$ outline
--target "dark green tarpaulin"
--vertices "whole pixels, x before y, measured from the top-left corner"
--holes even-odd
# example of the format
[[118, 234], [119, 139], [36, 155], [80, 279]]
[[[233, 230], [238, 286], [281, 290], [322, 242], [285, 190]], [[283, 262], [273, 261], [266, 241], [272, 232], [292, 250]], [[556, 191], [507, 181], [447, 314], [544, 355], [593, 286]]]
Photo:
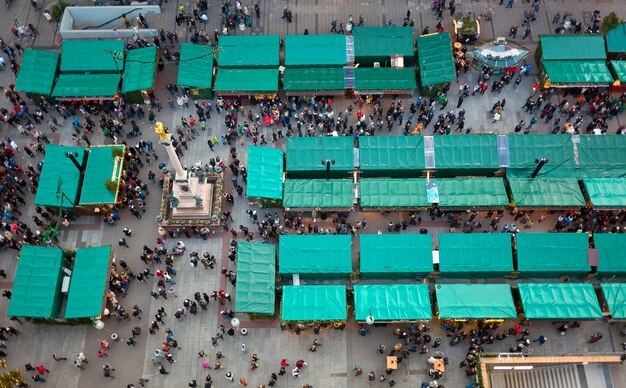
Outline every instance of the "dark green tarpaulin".
[[112, 97], [116, 95], [120, 82], [121, 76], [118, 74], [60, 74], [58, 78], [52, 94], [53, 97], [68, 98], [75, 98], [79, 99], [85, 97], [93, 98], [102, 97]]
[[297, 209], [308, 208], [347, 209], [352, 207], [354, 199], [353, 188], [353, 181], [350, 179], [286, 179], [284, 184], [283, 207]]
[[123, 71], [124, 63], [122, 59], [115, 60], [114, 53], [124, 54], [124, 40], [64, 40], [62, 44], [62, 49], [60, 71], [65, 73], [102, 72], [117, 73]]
[[122, 87], [122, 92], [125, 93], [136, 91], [147, 90], [153, 88], [155, 79], [157, 46], [134, 49], [127, 52]]
[[[498, 141], [496, 135], [475, 135], [473, 136], [437, 136], [433, 137], [434, 145], [435, 163], [434, 167], [438, 174], [446, 175], [453, 174], [453, 175], [466, 173], [475, 174], [491, 174], [501, 167], [498, 154]], [[442, 170], [451, 170], [446, 172]]]
[[527, 319], [598, 319], [602, 318], [602, 314], [597, 297], [592, 284], [588, 283], [519, 283], [519, 290], [526, 320]]
[[391, 285], [354, 285], [355, 320], [360, 321], [365, 321], [370, 314], [377, 322], [394, 321], [432, 320], [432, 313], [428, 285], [424, 284], [395, 284]]
[[360, 267], [361, 277], [365, 279], [369, 278], [386, 279], [425, 277], [433, 271], [432, 244], [432, 236], [419, 234], [363, 234], [359, 236], [360, 244]]
[[278, 89], [278, 83], [279, 69], [219, 69], [216, 76], [214, 91], [219, 92], [246, 93], [275, 93]]
[[626, 61], [622, 60], [612, 60], [614, 61], [610, 61], [611, 66], [620, 82], [620, 84], [623, 84], [626, 80]]
[[66, 319], [91, 318], [100, 317], [103, 308], [105, 293], [107, 289], [109, 268], [109, 263], [111, 256], [111, 246], [104, 246], [100, 247], [96, 247], [77, 249], [69, 290], [69, 294], [64, 317]]
[[590, 272], [591, 268], [588, 263], [588, 238], [587, 234], [571, 233], [518, 233], [516, 237], [517, 245], [517, 269], [522, 277], [531, 277], [554, 278], [562, 276], [578, 276]]
[[607, 32], [605, 37], [606, 41], [607, 48], [607, 52], [612, 53], [626, 53], [626, 24], [620, 23], [613, 29]]
[[235, 296], [235, 312], [273, 315], [275, 311], [276, 252], [276, 246], [272, 244], [267, 244], [242, 242], [237, 245], [237, 284]]
[[585, 201], [579, 187], [578, 182], [575, 178], [549, 178], [537, 179], [513, 178], [508, 180], [513, 199], [515, 206], [522, 207], [579, 207], [585, 205]]
[[601, 287], [610, 312], [613, 319], [626, 319], [626, 284], [622, 283], [603, 283]]
[[617, 207], [622, 208], [626, 207], [626, 178], [584, 178], [583, 182], [587, 193], [593, 206], [597, 208], [602, 208]]
[[284, 161], [282, 149], [253, 146], [248, 146], [248, 163], [247, 196], [251, 197], [275, 199], [282, 199], [283, 193], [283, 167]]
[[626, 277], [626, 234], [611, 234], [597, 233], [593, 235], [594, 245], [598, 252], [598, 263], [597, 272], [602, 277], [610, 277], [614, 276], [619, 277]]
[[579, 60], [601, 60], [606, 59], [606, 54], [604, 40], [601, 35], [577, 34], [579, 35], [562, 35], [540, 35], [542, 53], [542, 57], [544, 61], [552, 60], [556, 61]]
[[413, 68], [403, 68], [399, 69], [391, 68], [369, 68], [359, 67], [354, 69], [355, 83], [354, 89], [361, 92], [374, 91], [401, 91], [412, 92], [416, 87], [415, 73]]
[[220, 68], [278, 68], [279, 64], [279, 43], [280, 39], [279, 35], [243, 35], [239, 36], [220, 36], [219, 43], [220, 51], [218, 55], [218, 63]]
[[580, 178], [619, 177], [626, 177], [626, 136], [620, 135], [604, 135], [600, 136], [592, 135], [581, 135], [578, 147], [579, 164], [580, 168], [579, 175]]
[[279, 241], [279, 271], [281, 275], [301, 274], [299, 276], [320, 275], [324, 278], [333, 278], [328, 275], [339, 275], [339, 277], [347, 277], [352, 271], [351, 237], [347, 235], [281, 235]]
[[344, 72], [343, 68], [287, 68], [284, 72], [284, 77], [283, 88], [286, 92], [295, 91], [342, 91], [345, 89]]
[[420, 77], [422, 86], [430, 86], [456, 81], [456, 71], [452, 53], [451, 40], [448, 32], [422, 35], [417, 38], [417, 45]]
[[492, 233], [482, 234], [439, 234], [439, 268], [441, 277], [464, 278], [489, 278], [502, 277], [513, 271], [512, 243], [510, 234]]
[[355, 63], [359, 63], [361, 67], [373, 66], [373, 62], [379, 62], [382, 67], [389, 67], [391, 64], [391, 55], [399, 54], [404, 56], [404, 66], [411, 65], [415, 55], [413, 32], [413, 28], [409, 27], [394, 26], [378, 27], [362, 27], [354, 27], [352, 33], [354, 40]]
[[614, 80], [604, 60], [573, 60], [569, 61], [565, 60], [544, 61], [543, 64], [549, 79], [552, 84], [580, 84], [584, 85], [593, 84], [608, 85], [612, 84]]
[[286, 163], [286, 167], [290, 177], [306, 178], [309, 177], [324, 177], [326, 173], [326, 166], [321, 164], [322, 160], [330, 159], [336, 161], [331, 167], [331, 172], [335, 176], [346, 176], [346, 172], [354, 170], [354, 146], [351, 137], [341, 137], [325, 136], [323, 137], [291, 137], [287, 139]]
[[61, 292], [61, 282], [63, 274], [61, 269], [63, 264], [63, 253], [60, 248], [52, 247], [29, 246], [25, 245], [21, 250], [18, 266], [12, 289], [12, 293], [7, 314], [9, 316], [43, 319], [48, 318], [59, 318], [63, 300]]
[[347, 314], [346, 293], [345, 286], [341, 285], [302, 285], [298, 286], [283, 286], [282, 309], [282, 321], [341, 321], [346, 320]]
[[403, 176], [406, 176], [419, 173], [425, 169], [423, 136], [364, 136], [359, 138], [359, 168], [369, 176], [398, 173]]
[[440, 318], [463, 319], [471, 319], [492, 318], [497, 319], [516, 318], [517, 315], [510, 287], [508, 284], [438, 284], [435, 286], [439, 316]]
[[507, 138], [509, 149], [509, 165], [507, 169], [507, 176], [512, 177], [529, 178], [531, 174], [537, 165], [536, 160], [542, 158], [548, 158], [549, 162], [544, 165], [537, 176], [537, 178], [548, 177], [576, 177], [574, 154], [572, 140], [572, 136], [564, 134], [551, 135], [539, 134], [529, 134], [524, 136], [514, 135], [508, 135]]
[[359, 180], [360, 186], [360, 203], [363, 208], [378, 208], [387, 207], [404, 208], [427, 207], [431, 205], [427, 200], [426, 179], [371, 179], [365, 178]]
[[[61, 146], [53, 144], [48, 144], [46, 150], [43, 166], [34, 202], [35, 205], [42, 206], [46, 206], [59, 207], [61, 199], [57, 199], [57, 189], [60, 177], [62, 180], [61, 190], [72, 200], [74, 205], [77, 204], [80, 184], [80, 173], [71, 160], [64, 155], [68, 152], [78, 152], [77, 160], [84, 165], [85, 151], [83, 148]], [[67, 200], [64, 200], [64, 207], [73, 207]]]
[[182, 86], [210, 89], [212, 85], [214, 56], [213, 51], [213, 46], [199, 45], [183, 42], [181, 46], [177, 83]]
[[[123, 158], [117, 161], [112, 153], [113, 148], [121, 150], [125, 152], [125, 146], [121, 145], [115, 146], [94, 146], [90, 148], [86, 169], [84, 175], [83, 183], [80, 200], [80, 205], [88, 205], [111, 204], [116, 203], [120, 179], [123, 168]], [[105, 183], [108, 180], [114, 180], [118, 185], [116, 192], [111, 192], [106, 188]]]
[[55, 52], [44, 51], [40, 50], [26, 49], [20, 65], [19, 71], [15, 85], [15, 90], [30, 93], [39, 94], [47, 96], [51, 94], [58, 67], [59, 58], [59, 54]]
[[318, 35], [287, 35], [285, 38], [285, 66], [290, 67], [341, 67], [347, 64], [346, 45], [346, 36], [339, 34], [322, 34]]
[[451, 179], [438, 179], [436, 182], [439, 194], [439, 206], [451, 208], [464, 208], [473, 207], [478, 208], [507, 206], [509, 202], [503, 180], [500, 178], [453, 178]]

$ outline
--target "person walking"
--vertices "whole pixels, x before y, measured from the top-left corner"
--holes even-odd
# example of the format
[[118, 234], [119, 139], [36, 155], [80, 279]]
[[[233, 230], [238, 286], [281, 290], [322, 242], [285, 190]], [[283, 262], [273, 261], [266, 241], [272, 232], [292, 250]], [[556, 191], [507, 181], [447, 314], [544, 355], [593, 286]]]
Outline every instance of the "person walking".
[[112, 376], [112, 371], [116, 370], [109, 365], [110, 364], [106, 364], [104, 365], [103, 366], [103, 373], [104, 377], [114, 378], [114, 376]]

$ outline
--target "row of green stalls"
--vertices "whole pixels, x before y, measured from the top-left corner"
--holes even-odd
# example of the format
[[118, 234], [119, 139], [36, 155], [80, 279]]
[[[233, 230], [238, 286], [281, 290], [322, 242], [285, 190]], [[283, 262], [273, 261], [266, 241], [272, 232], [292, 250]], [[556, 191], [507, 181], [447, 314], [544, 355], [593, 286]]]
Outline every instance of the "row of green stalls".
[[[58, 208], [73, 209], [78, 212], [87, 213], [97, 213], [106, 212], [108, 208], [116, 204], [121, 196], [120, 192], [124, 190], [124, 185], [122, 177], [125, 146], [121, 145], [109, 146], [93, 146], [87, 150], [77, 147], [72, 147], [49, 144], [46, 149], [40, 180], [34, 200], [35, 205], [50, 208]], [[73, 155], [80, 167], [76, 166], [68, 154]]]
[[99, 318], [106, 304], [105, 300], [109, 277], [111, 258], [111, 246], [78, 248], [74, 258], [67, 257], [62, 249], [55, 247], [23, 246], [21, 251], [7, 316], [40, 320], [74, 320]]
[[237, 285], [236, 289], [234, 311], [238, 313], [244, 313], [271, 316], [275, 314], [275, 294], [276, 272], [276, 246], [271, 244], [267, 244], [244, 242], [238, 243], [237, 254]]

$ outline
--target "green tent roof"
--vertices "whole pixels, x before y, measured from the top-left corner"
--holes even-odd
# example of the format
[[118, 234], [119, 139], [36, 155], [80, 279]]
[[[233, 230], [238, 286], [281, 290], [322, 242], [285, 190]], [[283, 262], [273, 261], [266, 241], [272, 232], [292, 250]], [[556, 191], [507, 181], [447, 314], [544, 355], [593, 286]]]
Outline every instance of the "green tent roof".
[[501, 277], [513, 271], [512, 243], [510, 234], [494, 233], [486, 233], [482, 234], [439, 234], [439, 268], [442, 277], [479, 278]]
[[69, 294], [64, 317], [66, 319], [90, 318], [100, 317], [103, 308], [105, 293], [107, 289], [108, 280], [109, 264], [111, 256], [111, 246], [96, 247], [77, 249], [70, 285]]
[[593, 206], [597, 208], [615, 207], [626, 208], [626, 178], [585, 178], [583, 181], [585, 188]]
[[320, 208], [347, 209], [352, 207], [354, 199], [353, 194], [353, 183], [351, 179], [286, 179], [284, 185], [283, 207], [288, 208]]
[[416, 83], [414, 69], [411, 67], [398, 69], [394, 68], [371, 68], [359, 67], [354, 70], [355, 83], [354, 89], [360, 91], [374, 91], [397, 90], [411, 90], [416, 88]]
[[63, 253], [61, 248], [32, 246], [24, 245], [21, 250], [20, 258], [12, 290], [12, 296], [9, 302], [7, 316], [35, 318], [59, 318], [63, 299], [61, 292], [61, 281], [63, 274], [61, 269], [63, 264]]
[[[125, 151], [125, 146], [119, 145], [115, 146], [95, 146], [90, 148], [86, 169], [84, 175], [83, 185], [80, 200], [81, 205], [111, 204], [117, 202], [117, 197], [120, 179], [123, 168], [123, 158], [117, 163], [111, 149], [116, 148]], [[105, 185], [105, 181], [113, 179], [118, 185], [118, 190], [114, 192], [109, 191]]]
[[428, 285], [422, 284], [395, 284], [391, 285], [354, 285], [355, 320], [360, 321], [365, 321], [370, 314], [377, 321], [399, 321], [432, 320], [432, 313]]
[[440, 179], [436, 180], [439, 196], [439, 206], [442, 207], [462, 208], [473, 207], [498, 207], [507, 206], [509, 202], [503, 180], [500, 178], [452, 178], [450, 179]]
[[542, 57], [544, 61], [593, 60], [601, 60], [606, 59], [606, 54], [604, 40], [601, 35], [580, 34], [576, 35], [562, 35], [540, 35], [542, 53]]
[[26, 49], [23, 56], [15, 85], [15, 90], [29, 93], [33, 93], [48, 96], [51, 94], [58, 66], [59, 58], [59, 54], [55, 52], [44, 51], [40, 50]]
[[122, 85], [122, 93], [126, 93], [136, 91], [147, 90], [153, 88], [155, 80], [156, 60], [157, 50], [156, 46], [135, 49], [128, 51], [126, 58], [125, 67]]
[[210, 89], [212, 84], [214, 55], [214, 46], [199, 45], [183, 42], [181, 46], [177, 83], [182, 86]]
[[282, 309], [282, 321], [342, 321], [346, 319], [347, 315], [346, 293], [344, 285], [302, 285], [298, 286], [283, 286]]
[[621, 83], [622, 83], [626, 82], [626, 61], [622, 60], [611, 60], [610, 64], [618, 78], [620, 82]]
[[441, 318], [473, 319], [490, 318], [516, 318], [517, 316], [510, 286], [506, 284], [438, 284], [435, 286], [439, 316]]
[[284, 72], [283, 90], [288, 91], [341, 91], [345, 90], [344, 72], [343, 68], [287, 68]]
[[426, 179], [372, 179], [364, 178], [359, 180], [360, 186], [360, 203], [362, 207], [369, 208], [392, 207], [404, 208], [425, 207], [432, 205], [427, 200]]
[[588, 234], [572, 233], [518, 233], [516, 237], [518, 270], [522, 276], [531, 277], [558, 277], [566, 275], [575, 276], [588, 273], [591, 269], [588, 263]]
[[327, 167], [320, 162], [327, 159], [335, 160], [335, 164], [331, 166], [331, 172], [345, 172], [353, 170], [354, 166], [354, 149], [353, 140], [349, 137], [341, 137], [325, 136], [323, 137], [291, 137], [287, 139], [286, 163], [287, 171], [292, 172], [299, 171], [320, 172], [324, 175]]
[[270, 148], [255, 146], [248, 146], [248, 165], [247, 196], [251, 197], [275, 199], [282, 199], [283, 189], [283, 167], [284, 161], [282, 149]]
[[422, 35], [417, 38], [417, 43], [419, 66], [421, 85], [424, 86], [436, 85], [456, 81], [456, 71], [452, 53], [451, 40], [448, 32]]
[[548, 158], [549, 162], [543, 166], [537, 177], [576, 177], [574, 154], [572, 140], [572, 136], [564, 134], [551, 135], [541, 134], [529, 134], [524, 136], [514, 135], [508, 135], [507, 138], [509, 150], [509, 165], [507, 169], [507, 176], [513, 176], [523, 178], [529, 178], [531, 174], [537, 165], [536, 160], [542, 158]]
[[623, 283], [602, 283], [601, 286], [604, 296], [610, 312], [613, 319], [626, 319], [626, 285]]
[[626, 277], [626, 250], [623, 248], [626, 247], [626, 234], [603, 234], [597, 233], [593, 235], [594, 245], [598, 252], [598, 259], [599, 263], [597, 269], [598, 274], [603, 277], [608, 277], [612, 276], [621, 277]]
[[602, 314], [597, 297], [592, 284], [588, 283], [519, 283], [519, 290], [526, 319], [597, 319], [602, 318]]
[[583, 178], [618, 177], [626, 177], [626, 136], [620, 135], [604, 135], [600, 136], [592, 135], [581, 135], [578, 147], [578, 152], [580, 168], [579, 176]]
[[[73, 202], [76, 206], [78, 199], [80, 180], [80, 173], [71, 160], [64, 155], [68, 152], [78, 152], [77, 160], [84, 165], [85, 152], [84, 148], [61, 146], [53, 144], [49, 144], [46, 148], [46, 152], [34, 203], [39, 206], [46, 206], [59, 207], [60, 201], [56, 195], [59, 178], [62, 178], [62, 190]], [[64, 200], [64, 207], [71, 207], [71, 205]]]
[[122, 71], [124, 66], [123, 60], [120, 59], [115, 62], [113, 52], [124, 54], [124, 40], [64, 40], [62, 44], [62, 49], [60, 71], [64, 73], [103, 72], [115, 72]]
[[579, 187], [578, 182], [575, 178], [545, 178], [541, 179], [519, 178], [513, 178], [508, 181], [515, 205], [519, 207], [579, 207], [585, 205], [585, 201]]
[[220, 68], [278, 68], [279, 64], [279, 43], [280, 39], [279, 35], [243, 35], [239, 36], [219, 36], [219, 46], [221, 50], [218, 55], [218, 63]]
[[552, 84], [581, 84], [585, 85], [590, 84], [594, 85], [599, 84], [607, 85], [612, 84], [614, 80], [604, 60], [555, 60], [551, 61], [544, 61], [543, 64], [549, 79]]
[[346, 45], [346, 36], [339, 34], [324, 34], [320, 35], [287, 35], [285, 38], [285, 66], [290, 67], [341, 67], [347, 64]]
[[298, 274], [331, 274], [347, 275], [352, 272], [351, 236], [347, 235], [281, 235], [279, 241], [279, 270], [281, 275]]
[[605, 38], [606, 40], [607, 52], [612, 53], [626, 53], [626, 24], [624, 23], [619, 24], [613, 29], [607, 32]]
[[414, 56], [414, 49], [413, 28], [409, 27], [396, 26], [376, 27], [375, 26], [365, 27], [353, 27], [355, 62], [363, 66], [370, 66], [375, 61], [381, 62], [381, 66], [385, 67], [390, 65], [390, 56], [396, 54], [405, 56], [405, 65], [409, 65]]
[[359, 166], [361, 171], [380, 171], [407, 170], [417, 172], [425, 169], [423, 136], [364, 136], [359, 138]]
[[275, 292], [276, 270], [276, 246], [271, 244], [262, 244], [258, 243], [240, 242], [237, 247], [237, 284], [235, 296], [235, 312], [262, 314], [273, 315], [275, 311]]
[[219, 92], [227, 92], [274, 93], [278, 91], [278, 83], [279, 69], [225, 69], [221, 68], [217, 72], [214, 91]]
[[483, 169], [496, 170], [500, 168], [500, 163], [498, 153], [498, 140], [496, 135], [475, 135], [471, 136], [434, 136], [435, 170], [449, 169], [453, 170], [464, 169]]
[[58, 78], [52, 94], [53, 97], [70, 98], [95, 97], [112, 97], [116, 95], [121, 77], [119, 74], [60, 74]]
[[379, 278], [383, 279], [394, 278], [413, 278], [417, 275], [425, 276], [433, 271], [432, 244], [432, 236], [419, 234], [363, 234], [359, 236], [360, 244], [360, 270], [362, 278]]

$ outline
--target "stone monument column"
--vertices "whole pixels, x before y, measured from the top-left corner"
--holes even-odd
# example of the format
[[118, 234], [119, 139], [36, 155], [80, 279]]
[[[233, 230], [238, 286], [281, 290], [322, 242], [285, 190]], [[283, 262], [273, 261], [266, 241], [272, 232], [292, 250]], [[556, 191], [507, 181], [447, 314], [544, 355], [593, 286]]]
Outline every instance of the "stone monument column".
[[187, 180], [187, 172], [183, 167], [176, 153], [175, 149], [172, 144], [171, 139], [172, 135], [167, 133], [166, 132], [164, 126], [160, 121], [156, 123], [155, 131], [160, 137], [160, 142], [165, 148], [170, 160], [174, 166], [175, 172], [175, 179], [180, 181], [181, 180]]

